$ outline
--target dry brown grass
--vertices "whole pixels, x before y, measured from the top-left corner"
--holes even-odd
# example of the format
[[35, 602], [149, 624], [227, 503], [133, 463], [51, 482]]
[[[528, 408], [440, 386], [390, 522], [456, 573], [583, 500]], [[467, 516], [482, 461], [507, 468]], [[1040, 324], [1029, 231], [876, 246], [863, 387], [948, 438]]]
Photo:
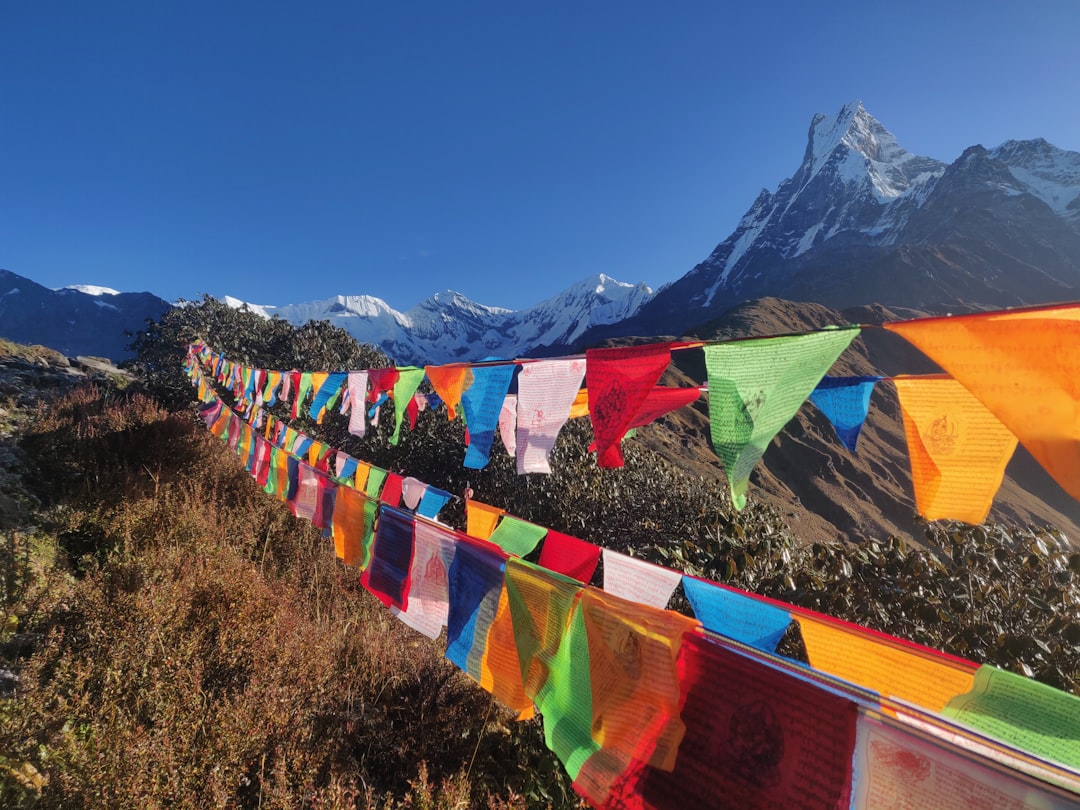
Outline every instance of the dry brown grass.
[[37, 652], [21, 662], [21, 690], [0, 706], [0, 800], [6, 806], [81, 807], [450, 807], [576, 804], [534, 725], [512, 726], [508, 715], [442, 656], [442, 648], [404, 627], [358, 585], [358, 576], [333, 557], [333, 545], [257, 488], [227, 449], [186, 415], [167, 414], [143, 396], [120, 397], [93, 387], [81, 389], [38, 415], [23, 444], [37, 465], [36, 486], [48, 504], [58, 563], [39, 579], [16, 609], [21, 630], [40, 636]]

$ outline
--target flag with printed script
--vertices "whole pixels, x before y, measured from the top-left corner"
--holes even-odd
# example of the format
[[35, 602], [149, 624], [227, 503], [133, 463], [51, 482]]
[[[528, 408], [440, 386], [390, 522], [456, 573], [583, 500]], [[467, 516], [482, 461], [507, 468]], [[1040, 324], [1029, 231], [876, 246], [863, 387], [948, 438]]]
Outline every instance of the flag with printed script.
[[437, 638], [447, 622], [449, 607], [449, 571], [456, 551], [457, 543], [454, 531], [446, 527], [418, 520], [414, 529], [414, 549], [407, 609], [397, 612], [398, 618], [414, 629], [432, 639]]
[[871, 397], [875, 384], [882, 378], [875, 376], [861, 376], [859, 377], [825, 377], [819, 381], [809, 397], [812, 403], [828, 418], [840, 440], [849, 451], [856, 453], [858, 439], [867, 416]]
[[920, 349], [980, 400], [1019, 440], [1060, 485], [1075, 498], [1080, 499], [1080, 303], [1012, 311], [923, 319], [883, 324]]
[[839, 356], [859, 333], [857, 325], [804, 334], [728, 342], [704, 346], [709, 388], [709, 406], [712, 447], [724, 464], [734, 504], [739, 509], [744, 508], [750, 474], [770, 442], [795, 414], [810, 393]]
[[917, 510], [928, 520], [951, 519], [977, 524], [985, 520], [1018, 440], [987, 408], [956, 380], [944, 375], [900, 376], [892, 378], [899, 397], [907, 443]]
[[597, 446], [597, 465], [602, 468], [622, 467], [624, 462], [620, 443], [638, 410], [669, 364], [671, 344], [663, 343], [587, 350], [585, 380], [588, 391], [588, 407]]
[[516, 453], [518, 474], [535, 473], [550, 473], [549, 455], [555, 444], [559, 431], [568, 419], [571, 406], [580, 388], [587, 362], [583, 359], [553, 359], [527, 363], [520, 370], [518, 380]]
[[672, 771], [635, 761], [624, 778], [616, 780], [610, 792], [611, 806], [659, 810], [663, 808], [849, 808], [852, 779], [852, 762], [858, 714], [854, 701], [718, 645], [700, 634], [686, 635], [679, 652], [678, 670], [685, 732]]

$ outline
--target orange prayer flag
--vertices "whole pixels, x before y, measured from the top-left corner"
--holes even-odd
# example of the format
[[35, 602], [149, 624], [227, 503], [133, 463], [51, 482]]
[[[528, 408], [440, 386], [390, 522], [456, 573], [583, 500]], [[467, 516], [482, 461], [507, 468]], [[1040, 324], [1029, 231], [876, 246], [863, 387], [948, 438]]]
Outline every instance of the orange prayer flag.
[[519, 659], [512, 615], [505, 583], [500, 594], [496, 615], [488, 631], [487, 640], [480, 666], [480, 685], [505, 705], [518, 712], [518, 720], [529, 720], [535, 713], [533, 703], [525, 694], [524, 681]]
[[886, 696], [901, 699], [933, 712], [939, 712], [954, 697], [969, 691], [974, 681], [975, 668], [973, 664], [934, 654], [903, 641], [869, 633], [862, 633], [839, 622], [792, 611], [799, 624], [810, 665], [815, 669]]
[[364, 494], [356, 490], [343, 486], [338, 488], [333, 515], [332, 526], [336, 555], [348, 566], [357, 566], [361, 563], [362, 543], [364, 528], [364, 504], [368, 500]]
[[884, 324], [924, 352], [964, 386], [1007, 427], [1067, 492], [1080, 500], [1080, 303], [1012, 311], [924, 319]]
[[504, 510], [470, 499], [465, 501], [467, 523], [466, 533], [471, 537], [486, 540], [491, 536], [500, 517], [504, 514]]
[[926, 519], [954, 519], [976, 524], [985, 520], [995, 493], [1001, 485], [1006, 466], [1016, 447], [1017, 439], [985, 406], [957, 381], [944, 375], [902, 376], [893, 378], [899, 397], [908, 447], [917, 509]]
[[473, 376], [471, 368], [466, 365], [453, 364], [440, 366], [431, 365], [425, 366], [425, 373], [435, 391], [447, 406], [449, 419], [454, 420], [457, 415], [457, 409], [460, 404], [463, 391], [471, 385]]
[[571, 404], [570, 414], [569, 418], [577, 418], [589, 415], [589, 400], [587, 388], [581, 388]]

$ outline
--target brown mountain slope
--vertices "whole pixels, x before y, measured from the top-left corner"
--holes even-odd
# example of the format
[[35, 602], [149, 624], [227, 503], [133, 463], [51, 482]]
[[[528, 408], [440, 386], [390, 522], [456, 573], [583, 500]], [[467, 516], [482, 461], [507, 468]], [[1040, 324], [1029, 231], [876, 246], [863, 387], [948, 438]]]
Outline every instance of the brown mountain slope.
[[[773, 503], [786, 515], [795, 534], [807, 542], [838, 539], [853, 541], [900, 534], [920, 543], [924, 537], [915, 509], [905, 438], [895, 389], [886, 379], [876, 386], [856, 454], [850, 454], [838, 440], [829, 421], [808, 402], [771, 444], [751, 479], [750, 496]], [[765, 298], [743, 304], [718, 319], [693, 330], [693, 337], [709, 340], [771, 335], [812, 330], [831, 324], [873, 324], [923, 315], [915, 310], [889, 310], [877, 305], [839, 312], [820, 305]], [[1050, 525], [1063, 531], [1073, 542], [1080, 542], [1080, 503], [1068, 496], [1021, 447], [1013, 458], [988, 520], [1013, 525]], [[717, 476], [718, 485], [725, 485], [722, 466], [710, 448], [707, 403], [703, 400], [639, 431], [638, 439], [680, 466], [704, 476]], [[867, 327], [830, 371], [831, 376], [938, 372], [930, 360], [893, 333]], [[675, 353], [664, 385], [701, 385], [707, 381], [701, 352], [686, 351]]]

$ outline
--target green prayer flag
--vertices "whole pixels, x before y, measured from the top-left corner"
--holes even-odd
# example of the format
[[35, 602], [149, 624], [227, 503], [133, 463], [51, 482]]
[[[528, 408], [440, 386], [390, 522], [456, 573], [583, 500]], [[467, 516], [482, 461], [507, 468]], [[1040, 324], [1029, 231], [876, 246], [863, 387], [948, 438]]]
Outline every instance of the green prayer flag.
[[576, 779], [585, 761], [600, 748], [591, 735], [593, 716], [589, 647], [582, 606], [579, 599], [575, 605], [561, 643], [550, 664], [548, 677], [533, 701], [542, 716], [546, 744], [557, 756], [572, 779]]
[[395, 421], [394, 430], [390, 439], [391, 445], [398, 445], [401, 425], [409, 402], [412, 398], [425, 376], [425, 370], [421, 368], [408, 366], [409, 367], [398, 367], [399, 376], [393, 387], [393, 393], [395, 405]]
[[739, 510], [745, 506], [749, 476], [770, 442], [792, 417], [839, 356], [859, 333], [858, 325], [799, 335], [773, 337], [704, 346], [709, 388], [709, 406], [712, 447], [724, 464], [734, 504]]
[[371, 465], [365, 485], [365, 492], [370, 498], [374, 499], [378, 498], [385, 480], [389, 472], [388, 471]]
[[548, 532], [547, 528], [518, 519], [505, 514], [488, 539], [488, 541], [497, 545], [508, 554], [519, 557], [524, 557], [536, 547], [539, 542]]
[[972, 688], [968, 693], [953, 698], [942, 710], [942, 714], [1035, 755], [1080, 769], [1080, 698], [1029, 678], [984, 664], [977, 670]]
[[361, 547], [360, 560], [358, 566], [361, 571], [366, 571], [371, 562], [374, 534], [375, 519], [379, 505], [375, 499], [366, 499], [363, 504], [363, 529], [361, 537]]

